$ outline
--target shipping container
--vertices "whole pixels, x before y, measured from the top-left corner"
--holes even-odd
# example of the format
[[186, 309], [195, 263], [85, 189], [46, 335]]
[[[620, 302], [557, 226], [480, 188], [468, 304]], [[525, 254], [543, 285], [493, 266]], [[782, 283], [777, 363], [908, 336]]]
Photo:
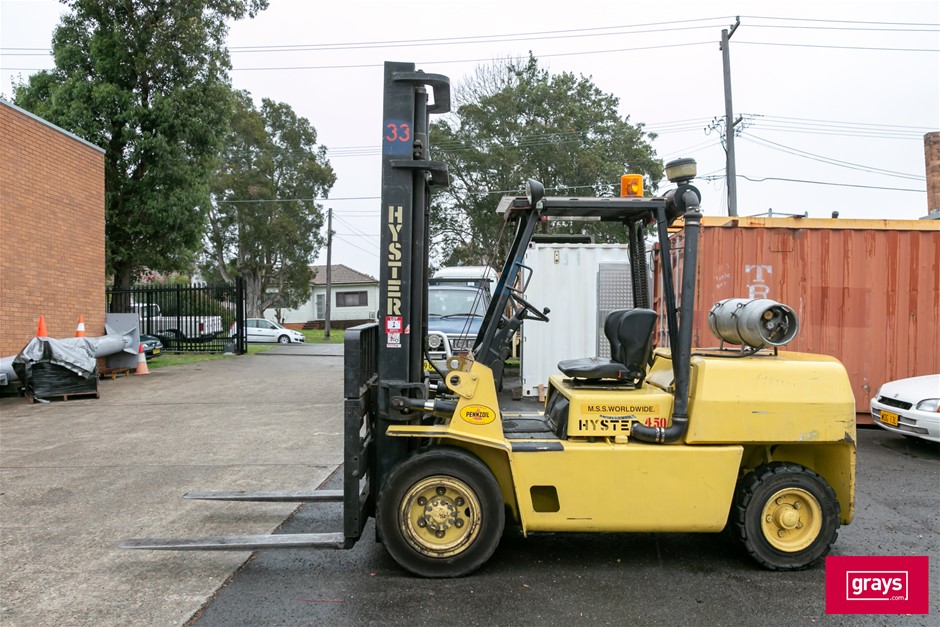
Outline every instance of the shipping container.
[[[709, 331], [707, 316], [713, 304], [725, 298], [768, 298], [791, 306], [798, 314], [800, 329], [795, 341], [780, 349], [833, 355], [845, 365], [853, 387], [860, 423], [868, 423], [869, 400], [883, 383], [898, 379], [940, 372], [940, 220], [846, 220], [838, 219], [705, 217], [701, 233], [697, 267], [693, 346], [710, 348], [720, 343]], [[681, 277], [682, 232], [672, 235], [676, 276]], [[658, 281], [654, 289], [654, 303], [663, 318], [662, 286]], [[669, 345], [662, 330], [657, 335], [657, 345]], [[659, 256], [654, 254], [654, 264], [659, 265]]]
[[548, 307], [550, 322], [526, 321], [522, 328], [521, 364], [522, 394], [527, 397], [537, 397], [547, 384], [549, 376], [558, 372], [557, 363], [562, 360], [585, 357], [610, 358], [610, 345], [603, 333], [603, 323], [609, 311], [634, 307], [628, 246], [614, 244], [530, 244], [523, 263], [533, 271], [524, 298], [539, 308]]

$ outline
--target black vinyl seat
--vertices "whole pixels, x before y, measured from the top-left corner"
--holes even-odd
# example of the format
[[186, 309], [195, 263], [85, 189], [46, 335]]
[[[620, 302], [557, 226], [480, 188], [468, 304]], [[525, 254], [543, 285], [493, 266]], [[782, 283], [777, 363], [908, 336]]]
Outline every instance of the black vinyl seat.
[[598, 380], [612, 379], [621, 382], [639, 386], [645, 376], [646, 367], [652, 353], [653, 333], [657, 315], [652, 309], [639, 309], [620, 310], [609, 312], [603, 328], [611, 348], [611, 360], [603, 360], [593, 357], [560, 361], [557, 367], [566, 376], [577, 379]]

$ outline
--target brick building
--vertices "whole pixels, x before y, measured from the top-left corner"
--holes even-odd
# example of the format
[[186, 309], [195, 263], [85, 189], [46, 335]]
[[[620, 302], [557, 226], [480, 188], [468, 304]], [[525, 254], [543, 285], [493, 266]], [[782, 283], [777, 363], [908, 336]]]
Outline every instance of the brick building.
[[49, 337], [74, 337], [79, 316], [83, 316], [89, 337], [104, 334], [105, 310], [105, 219], [104, 151], [97, 147], [5, 101], [0, 100], [0, 357], [15, 356], [36, 333], [40, 314], [44, 316]]
[[924, 135], [925, 163], [927, 186], [927, 200], [928, 218], [936, 219], [940, 219], [940, 132], [934, 132]]

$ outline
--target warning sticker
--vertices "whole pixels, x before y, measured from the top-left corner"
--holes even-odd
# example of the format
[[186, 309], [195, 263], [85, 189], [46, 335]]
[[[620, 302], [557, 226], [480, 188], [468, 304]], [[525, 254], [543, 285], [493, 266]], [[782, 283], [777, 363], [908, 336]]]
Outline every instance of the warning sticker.
[[402, 316], [387, 316], [386, 319], [385, 329], [387, 334], [396, 333], [400, 333], [402, 328]]

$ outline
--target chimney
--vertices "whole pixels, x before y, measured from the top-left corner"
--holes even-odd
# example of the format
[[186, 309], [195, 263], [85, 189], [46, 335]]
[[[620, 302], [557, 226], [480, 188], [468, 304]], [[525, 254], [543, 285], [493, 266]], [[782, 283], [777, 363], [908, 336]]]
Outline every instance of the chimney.
[[940, 132], [933, 132], [925, 134], [924, 140], [927, 193], [927, 206], [928, 214], [922, 219], [940, 219]]

